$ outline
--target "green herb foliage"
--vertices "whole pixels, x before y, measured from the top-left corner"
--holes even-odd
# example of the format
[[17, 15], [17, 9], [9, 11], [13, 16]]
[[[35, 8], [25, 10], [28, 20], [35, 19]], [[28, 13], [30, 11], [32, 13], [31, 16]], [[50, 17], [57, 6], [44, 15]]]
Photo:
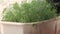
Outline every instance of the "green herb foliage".
[[56, 13], [55, 10], [52, 5], [45, 0], [32, 0], [32, 2], [30, 3], [25, 2], [20, 5], [17, 3], [13, 4], [13, 7], [9, 8], [5, 8], [3, 12], [4, 16], [3, 15], [3, 20], [7, 21], [18, 22], [35, 22], [45, 20], [49, 19], [54, 18], [56, 17]]

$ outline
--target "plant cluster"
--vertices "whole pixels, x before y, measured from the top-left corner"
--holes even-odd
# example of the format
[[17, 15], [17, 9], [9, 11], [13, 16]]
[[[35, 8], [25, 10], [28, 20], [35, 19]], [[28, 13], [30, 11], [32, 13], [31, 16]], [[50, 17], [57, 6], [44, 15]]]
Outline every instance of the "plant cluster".
[[32, 2], [30, 3], [25, 2], [20, 5], [17, 3], [13, 4], [13, 7], [9, 8], [5, 8], [3, 11], [3, 15], [4, 13], [3, 18], [2, 20], [6, 21], [19, 22], [35, 22], [49, 19], [56, 17], [56, 12], [52, 5], [45, 0], [32, 0]]

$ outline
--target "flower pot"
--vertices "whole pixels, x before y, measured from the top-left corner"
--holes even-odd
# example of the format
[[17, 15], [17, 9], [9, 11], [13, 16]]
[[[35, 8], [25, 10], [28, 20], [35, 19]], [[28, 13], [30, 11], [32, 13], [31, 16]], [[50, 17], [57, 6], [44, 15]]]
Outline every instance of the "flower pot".
[[51, 20], [40, 21], [42, 22], [30, 23], [22, 23], [10, 22], [3, 22], [2, 20], [1, 25], [1, 34], [55, 34], [55, 31], [56, 19], [49, 19]]

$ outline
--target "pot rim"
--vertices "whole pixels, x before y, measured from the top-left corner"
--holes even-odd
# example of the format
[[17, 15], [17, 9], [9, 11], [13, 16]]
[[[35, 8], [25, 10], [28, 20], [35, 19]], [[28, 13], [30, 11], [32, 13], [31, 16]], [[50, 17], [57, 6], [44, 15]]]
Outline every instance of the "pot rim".
[[57, 20], [57, 18], [52, 18], [54, 19], [50, 19], [37, 22], [26, 23], [20, 22], [12, 22], [4, 21], [0, 21], [1, 24], [7, 24], [18, 25], [26, 25], [26, 24], [30, 25], [31, 23], [31, 25], [36, 24], [40, 24], [46, 22], [44, 23], [49, 22], [55, 20]]

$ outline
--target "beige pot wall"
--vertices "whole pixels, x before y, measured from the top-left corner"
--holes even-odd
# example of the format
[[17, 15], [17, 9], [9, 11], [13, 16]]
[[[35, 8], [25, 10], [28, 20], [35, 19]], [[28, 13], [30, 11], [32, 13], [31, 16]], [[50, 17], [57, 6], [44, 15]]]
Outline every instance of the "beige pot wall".
[[2, 25], [1, 30], [1, 34], [55, 34], [56, 21], [56, 19], [53, 19], [45, 21], [35, 23], [35, 25], [31, 24], [31, 23], [29, 24], [25, 23], [26, 24], [22, 23], [24, 24], [20, 23], [6, 22], [1, 22], [1, 27]]
[[32, 34], [32, 26], [33, 28], [32, 24], [28, 24], [20, 23], [8, 22], [2, 22], [0, 23], [1, 25], [1, 34]]

